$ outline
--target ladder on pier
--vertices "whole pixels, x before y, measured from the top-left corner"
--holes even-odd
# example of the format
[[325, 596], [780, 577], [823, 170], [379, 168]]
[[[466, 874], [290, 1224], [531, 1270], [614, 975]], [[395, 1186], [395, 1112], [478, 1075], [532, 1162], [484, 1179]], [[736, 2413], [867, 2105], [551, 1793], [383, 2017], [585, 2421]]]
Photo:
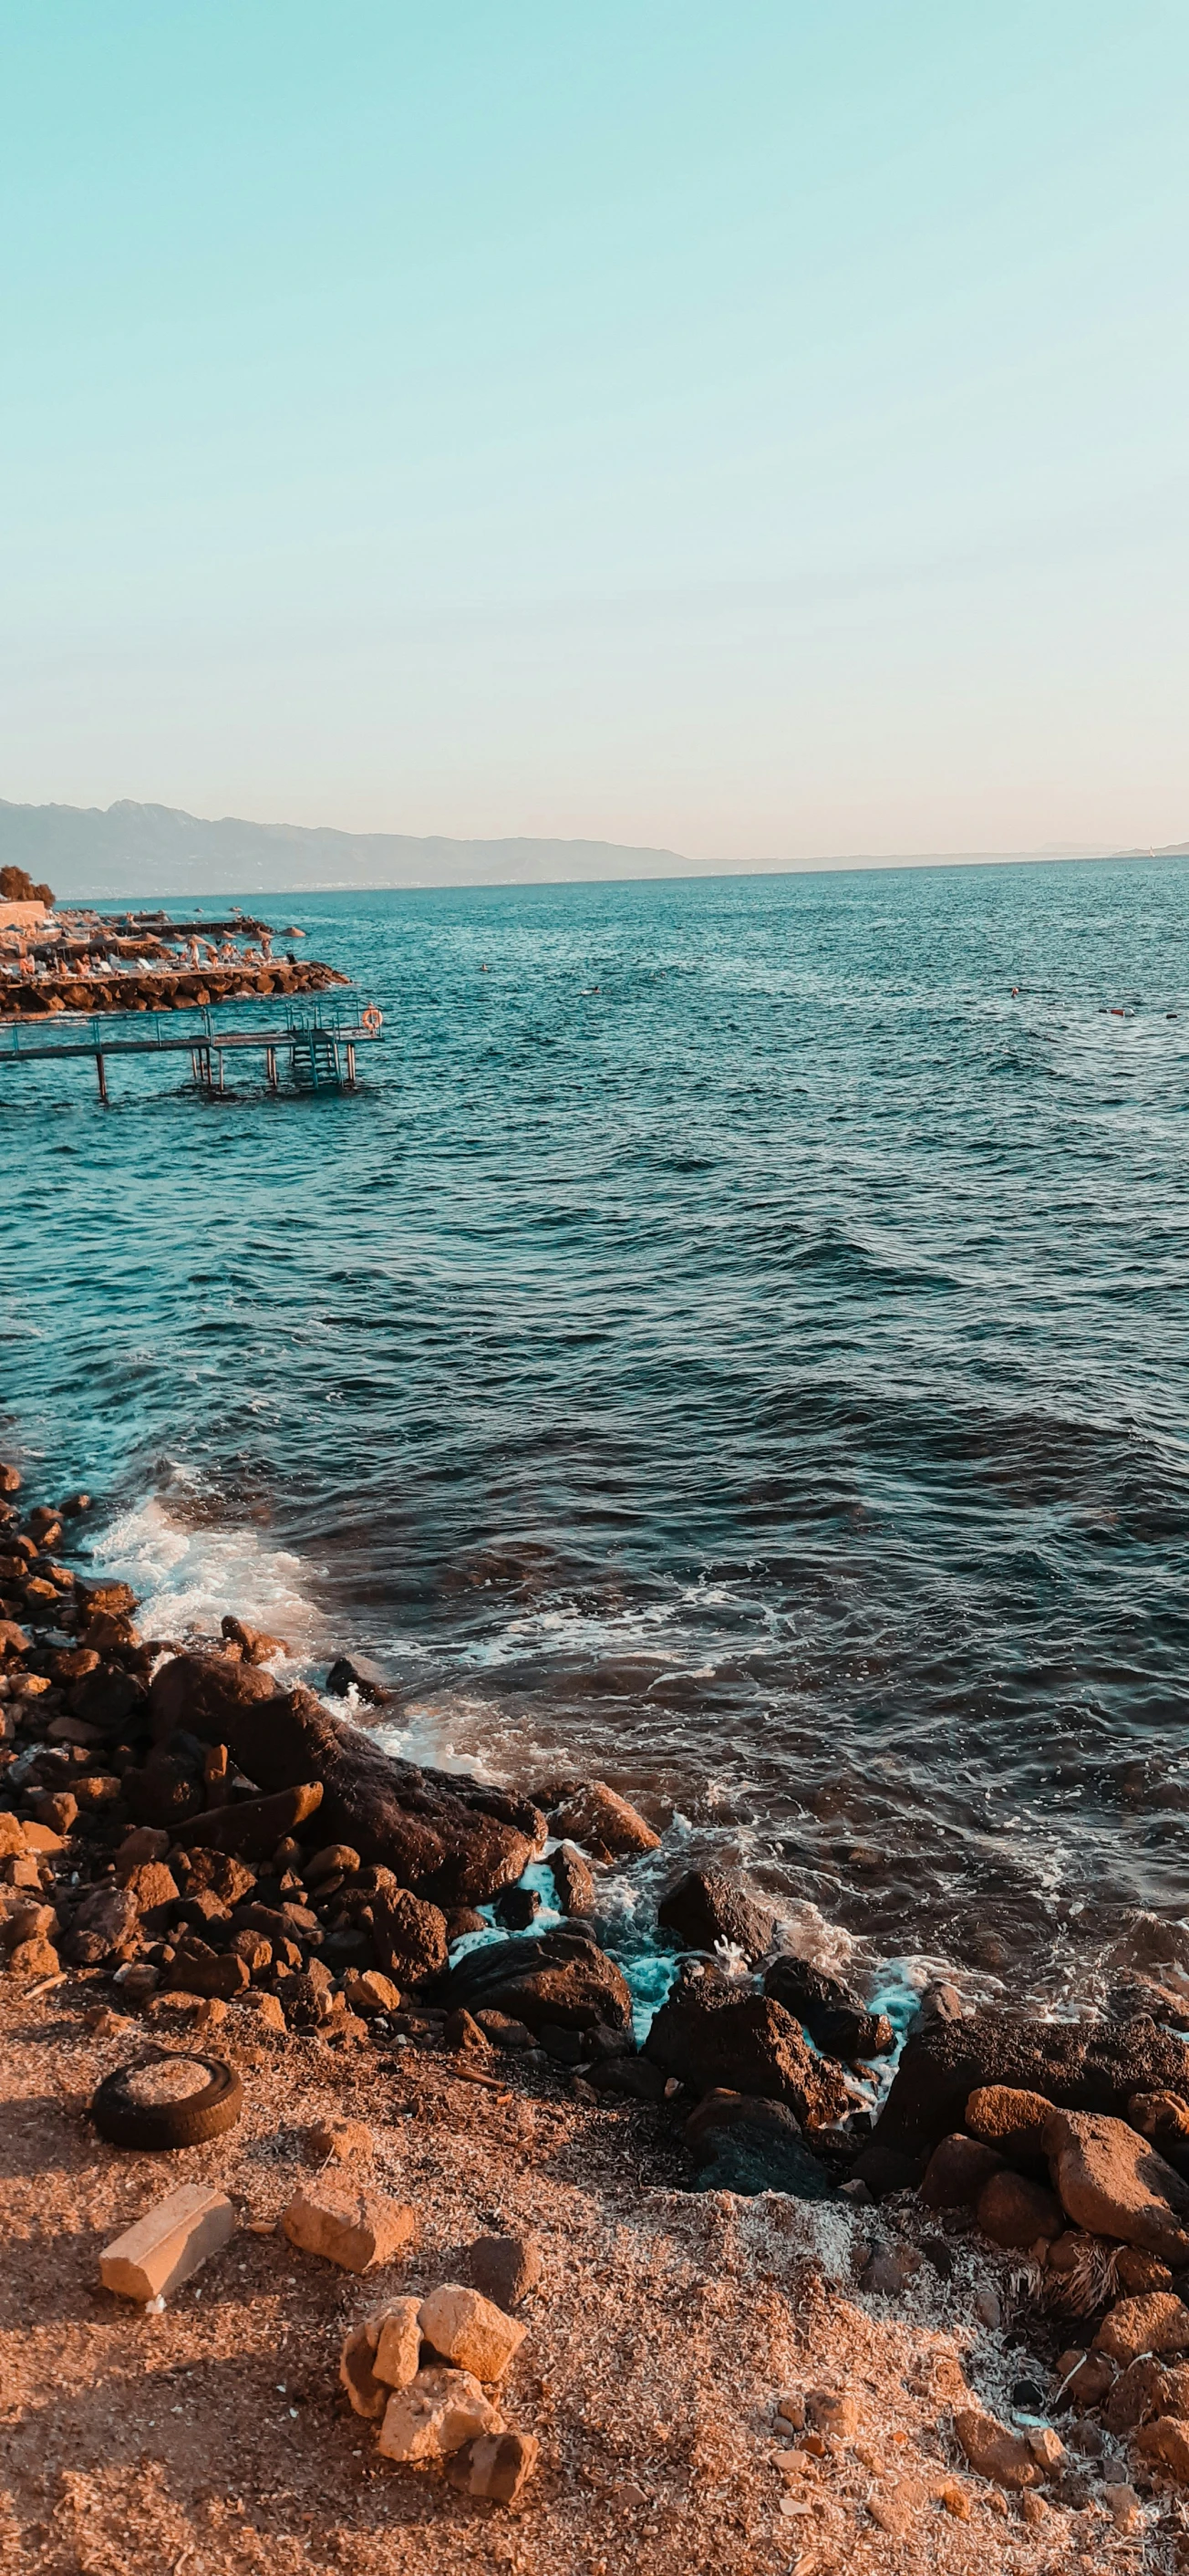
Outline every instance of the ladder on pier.
[[[323, 1028], [312, 1028], [295, 1033], [290, 1047], [290, 1069], [293, 1080], [300, 1086], [314, 1089], [342, 1083], [343, 1075], [339, 1041], [334, 1032]], [[354, 1044], [348, 1041], [346, 1048], [348, 1084], [354, 1088], [355, 1078]], [[269, 1067], [270, 1080], [275, 1088], [275, 1056]]]

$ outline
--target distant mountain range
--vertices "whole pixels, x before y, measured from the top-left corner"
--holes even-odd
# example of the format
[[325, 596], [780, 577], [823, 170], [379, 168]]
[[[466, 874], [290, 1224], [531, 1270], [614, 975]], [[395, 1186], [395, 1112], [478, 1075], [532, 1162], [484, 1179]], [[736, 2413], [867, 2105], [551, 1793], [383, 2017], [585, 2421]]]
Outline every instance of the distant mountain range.
[[[0, 802], [0, 865], [16, 864], [67, 900], [149, 896], [172, 897], [384, 888], [568, 882], [742, 873], [661, 848], [624, 846], [600, 841], [536, 839], [460, 840], [258, 823], [234, 818], [207, 820], [161, 805], [122, 800], [105, 809]], [[823, 860], [821, 866], [941, 864], [974, 858], [1108, 856], [1105, 848], [1073, 852], [931, 854], [919, 858]], [[1189, 857], [1189, 842], [1155, 851], [1157, 857]], [[780, 863], [748, 861], [746, 871], [775, 872]]]
[[15, 864], [52, 886], [59, 899], [229, 894], [364, 888], [505, 884], [689, 875], [698, 871], [686, 857], [664, 849], [626, 847], [599, 841], [531, 839], [461, 840], [350, 832], [234, 819], [205, 820], [168, 807], [122, 800], [106, 809], [0, 803], [0, 865]]

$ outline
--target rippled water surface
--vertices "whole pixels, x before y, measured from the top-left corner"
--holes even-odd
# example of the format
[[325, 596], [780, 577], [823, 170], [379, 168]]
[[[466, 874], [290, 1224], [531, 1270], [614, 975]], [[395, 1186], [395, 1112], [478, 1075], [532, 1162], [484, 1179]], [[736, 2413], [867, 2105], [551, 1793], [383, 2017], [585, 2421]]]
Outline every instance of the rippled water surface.
[[781, 1896], [795, 1919], [869, 1958], [951, 1960], [983, 1980], [1060, 1996], [1117, 1958], [1186, 1958], [1187, 1370], [1185, 1164], [1189, 1075], [1185, 864], [1167, 861], [285, 899], [268, 916], [294, 920], [384, 1008], [386, 1046], [367, 1055], [359, 1095], [267, 1095], [247, 1076], [216, 1103], [183, 1088], [187, 1059], [113, 1064], [106, 1112], [77, 1065], [0, 1072], [6, 1441], [40, 1491], [85, 1481], [102, 1501], [95, 1545], [134, 1575], [160, 1623], [232, 1608], [284, 1620], [302, 1657], [369, 1648], [404, 1688], [403, 1740], [529, 1785], [596, 1767], [670, 1823], [664, 1852], [717, 1850]]

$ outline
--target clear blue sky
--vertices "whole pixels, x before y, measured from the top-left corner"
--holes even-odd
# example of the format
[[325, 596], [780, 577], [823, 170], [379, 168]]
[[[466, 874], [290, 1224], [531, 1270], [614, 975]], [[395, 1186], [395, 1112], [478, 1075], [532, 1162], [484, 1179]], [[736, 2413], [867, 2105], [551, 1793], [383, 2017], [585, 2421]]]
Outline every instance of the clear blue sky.
[[1189, 534], [1186, 506], [1189, 13], [1184, 0], [716, 0], [419, 0], [36, 0], [0, 29], [3, 404], [0, 425], [2, 795], [100, 804], [126, 794], [217, 812], [418, 832], [586, 834], [662, 843], [735, 863], [826, 854], [1164, 842], [1189, 836], [1186, 730]]

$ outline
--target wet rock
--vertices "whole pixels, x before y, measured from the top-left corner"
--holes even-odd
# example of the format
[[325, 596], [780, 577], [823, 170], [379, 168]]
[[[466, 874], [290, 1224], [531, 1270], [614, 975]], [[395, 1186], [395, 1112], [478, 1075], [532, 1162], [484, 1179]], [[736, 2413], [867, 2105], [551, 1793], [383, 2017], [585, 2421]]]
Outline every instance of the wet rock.
[[518, 2502], [537, 2465], [539, 2445], [535, 2437], [512, 2428], [465, 2443], [447, 2462], [446, 2475], [451, 2485], [468, 2496], [508, 2506]]
[[1142, 2136], [1121, 2120], [1090, 2113], [1053, 2112], [1042, 2133], [1053, 2181], [1066, 2212], [1082, 2227], [1136, 2246], [1179, 2268], [1189, 2263], [1189, 2186]]
[[495, 1900], [494, 1911], [499, 1922], [509, 1930], [527, 1930], [541, 1911], [542, 1901], [540, 1895], [534, 1890], [518, 1887], [509, 1890]]
[[327, 1694], [334, 1697], [345, 1698], [354, 1690], [358, 1698], [364, 1705], [381, 1706], [388, 1704], [396, 1694], [375, 1676], [370, 1674], [359, 1664], [346, 1657], [341, 1657], [330, 1667], [324, 1688]]
[[1094, 2349], [1125, 2365], [1145, 2354], [1179, 2353], [1189, 2351], [1189, 2308], [1171, 2292], [1154, 2292], [1126, 2298], [1116, 2303], [1094, 2336]]
[[303, 2251], [318, 2255], [353, 2273], [361, 2274], [386, 2264], [411, 2246], [417, 2232], [415, 2211], [378, 2192], [353, 2191], [327, 2184], [311, 2184], [294, 2196], [282, 2214], [281, 2225], [290, 2242]]
[[432, 2368], [419, 2371], [411, 2385], [392, 2394], [384, 2417], [378, 2447], [385, 2457], [400, 2462], [447, 2458], [475, 2439], [499, 2427], [499, 2415], [472, 2374], [462, 2370]]
[[850, 2103], [841, 2070], [811, 2053], [794, 2018], [769, 1996], [741, 1991], [730, 1981], [708, 1974], [678, 1983], [653, 2021], [644, 2053], [666, 2074], [688, 2085], [694, 2097], [719, 2089], [784, 2101], [807, 2129], [826, 2125], [843, 2115]]
[[285, 1641], [262, 1630], [247, 1625], [229, 1613], [221, 1619], [221, 1632], [228, 1641], [238, 1646], [243, 1661], [250, 1666], [262, 1665], [276, 1657], [288, 1654], [289, 1648]]
[[447, 1910], [446, 1917], [448, 1939], [452, 1944], [469, 1934], [477, 1931], [486, 1932], [491, 1928], [483, 1915], [473, 1908], [457, 1907]]
[[1009, 2431], [993, 2418], [973, 2409], [964, 2409], [954, 2417], [954, 2432], [971, 2467], [979, 2474], [1010, 2490], [1018, 2491], [1037, 2486], [1042, 2482], [1042, 2473], [1025, 2439]]
[[1040, 2184], [1007, 2168], [989, 2178], [977, 2203], [977, 2223], [984, 2234], [1004, 2249], [1030, 2249], [1042, 2242], [1047, 2244], [1060, 2234], [1064, 2223], [1062, 2210], [1054, 2195]]
[[963, 2126], [971, 2136], [993, 2147], [1010, 2162], [1027, 2158], [1043, 2164], [1045, 2157], [1042, 2134], [1055, 2106], [1044, 2096], [1003, 2086], [993, 2086], [977, 2089], [967, 2101]]
[[747, 1897], [731, 1878], [717, 1870], [687, 1872], [664, 1896], [658, 1908], [658, 1925], [675, 1935], [679, 1944], [689, 1951], [713, 1953], [719, 1946], [740, 1952], [750, 1964], [762, 1957], [770, 1946], [776, 1926], [773, 1914]]
[[574, 1843], [561, 1842], [551, 1856], [549, 1864], [554, 1884], [556, 1905], [564, 1917], [592, 1918], [596, 1910], [596, 1896], [594, 1876], [589, 1864]]
[[1115, 1987], [1108, 2000], [1108, 2010], [1114, 2017], [1124, 2020], [1145, 2016], [1183, 2032], [1189, 2032], [1189, 1997], [1154, 1980], [1136, 1976], [1122, 1981]]
[[637, 1811], [602, 1780], [591, 1780], [570, 1791], [555, 1808], [549, 1819], [551, 1831], [560, 1839], [573, 1839], [598, 1861], [644, 1854], [658, 1848], [660, 1837]]
[[181, 1724], [206, 1741], [225, 1742], [246, 1776], [268, 1792], [317, 1778], [324, 1784], [320, 1823], [328, 1838], [348, 1842], [366, 1862], [383, 1862], [412, 1893], [450, 1905], [482, 1902], [519, 1880], [545, 1835], [544, 1818], [527, 1801], [387, 1756], [361, 1729], [330, 1715], [309, 1691], [282, 1694], [264, 1668], [182, 1654], [160, 1668], [151, 1686], [150, 1707], [155, 1727], [166, 1733]]
[[435, 2290], [422, 2304], [419, 2315], [420, 2334], [436, 2353], [488, 2385], [503, 2378], [524, 2338], [527, 2328], [471, 2285], [446, 2284]]
[[403, 1985], [416, 1986], [444, 1970], [449, 1953], [445, 1917], [439, 1908], [396, 1886], [374, 1902], [373, 1941], [380, 1969]]
[[834, 2187], [827, 2172], [805, 2145], [796, 2119], [783, 2102], [718, 2090], [706, 2096], [685, 2124], [685, 2143], [699, 2171], [699, 2189], [724, 2190], [748, 2196], [776, 2190], [806, 2201], [834, 2198]]
[[779, 1957], [764, 1975], [764, 1991], [785, 2007], [808, 2031], [817, 2048], [848, 2063], [869, 2061], [891, 2051], [895, 2041], [894, 2028], [886, 2016], [871, 2013], [844, 1983], [791, 1953]]
[[135, 1897], [127, 1889], [104, 1885], [85, 1898], [75, 1914], [66, 1947], [68, 1956], [76, 1965], [100, 1965], [120, 1950], [123, 1944], [136, 1938], [139, 1928], [139, 1909]]
[[[438, 1998], [447, 2009], [463, 2004], [492, 2036], [486, 2016], [493, 2010], [538, 2031], [543, 2023], [582, 2030], [600, 2022], [625, 2032], [631, 2025], [631, 1995], [622, 1974], [585, 1933], [576, 1929], [552, 1930], [532, 1941], [507, 1940], [468, 1952], [439, 1982]], [[506, 2032], [498, 2044], [508, 2045]]]
[[877, 2190], [918, 2182], [933, 2147], [946, 2134], [960, 2131], [969, 2095], [992, 2084], [1040, 2094], [1063, 2108], [1105, 2114], [1119, 2113], [1136, 2090], [1168, 2090], [1189, 2099], [1189, 2064], [1182, 2044], [1151, 2022], [1072, 2024], [1009, 2018], [1005, 2013], [985, 2011], [955, 2022], [939, 2023], [919, 2031], [907, 2042], [874, 2137], [854, 2169]]
[[310, 1781], [258, 1798], [240, 1800], [216, 1807], [179, 1826], [178, 1841], [188, 1852], [200, 1847], [214, 1848], [239, 1857], [260, 1860], [270, 1857], [280, 1840], [302, 1828], [322, 1804], [322, 1783]]
[[535, 2288], [542, 2275], [542, 2261], [539, 2248], [533, 2239], [504, 2236], [484, 2236], [475, 2241], [463, 2255], [462, 2266], [471, 2285], [488, 2300], [507, 2312], [514, 2310]]

